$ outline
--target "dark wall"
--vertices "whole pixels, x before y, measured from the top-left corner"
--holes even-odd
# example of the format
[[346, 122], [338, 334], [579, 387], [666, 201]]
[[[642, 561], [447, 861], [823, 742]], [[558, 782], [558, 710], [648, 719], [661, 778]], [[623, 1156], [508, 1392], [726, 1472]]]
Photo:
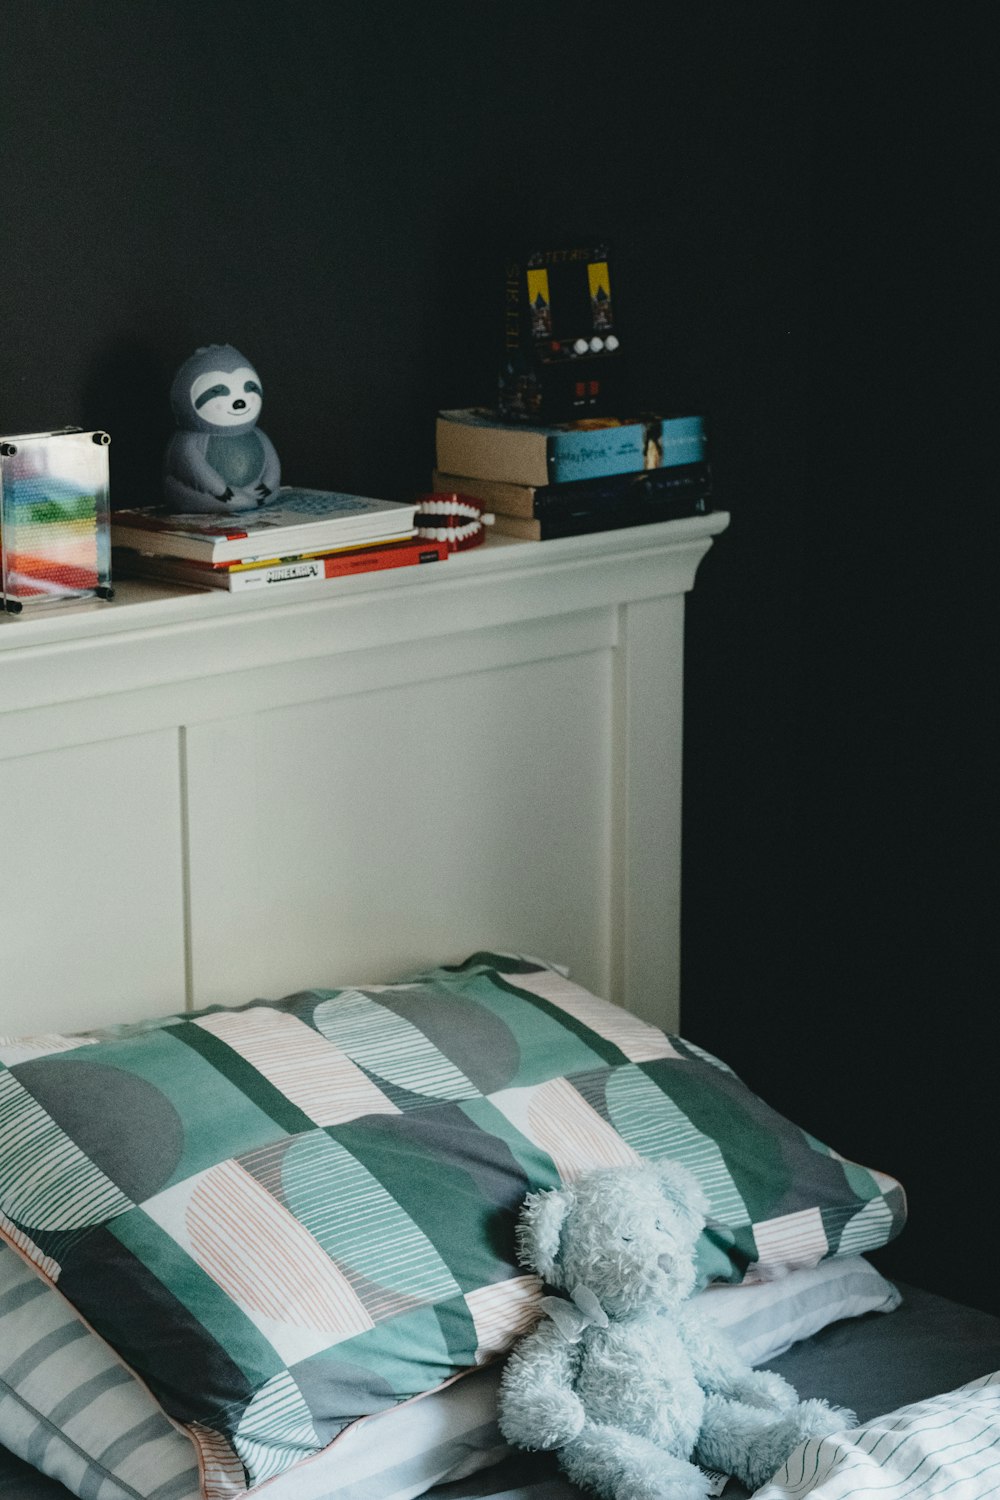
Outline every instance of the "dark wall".
[[[940, 38], [896, 32], [905, 7], [865, 8], [865, 26], [795, 4], [551, 3], [375, 0], [152, 4], [152, 0], [8, 0], [3, 9], [3, 323], [0, 332], [0, 429], [13, 432], [72, 422], [111, 430], [114, 502], [150, 499], [170, 425], [165, 394], [175, 365], [201, 342], [232, 340], [259, 366], [266, 387], [263, 422], [292, 481], [401, 497], [429, 483], [435, 410], [492, 398], [494, 315], [503, 248], [512, 240], [606, 233], [616, 249], [615, 287], [641, 401], [710, 415], [718, 498], [734, 520], [705, 563], [689, 607], [684, 920], [685, 1031], [729, 1059], [768, 1099], [840, 1149], [904, 1178], [913, 1215], [890, 1268], [974, 1302], [995, 1296], [966, 1265], [954, 1220], [975, 1189], [986, 1036], [973, 1029], [972, 861], [963, 838], [970, 715], [951, 647], [966, 639], [968, 598], [953, 533], [901, 459], [935, 446], [911, 402], [914, 361], [947, 317], [919, 185], [947, 175], [940, 139], [970, 138], [956, 58], [944, 98], [918, 70], [941, 58]], [[968, 216], [954, 183], [934, 208], [935, 222]], [[958, 420], [953, 384], [935, 416], [939, 433]]]
[[[877, 1259], [886, 1271], [998, 1312], [1000, 1293], [977, 1253], [996, 1220], [997, 979], [996, 648], [995, 270], [985, 248], [995, 117], [987, 35], [969, 16], [937, 29], [910, 6], [826, 7], [811, 79], [813, 133], [808, 157], [808, 330], [804, 402], [786, 404], [769, 388], [770, 426], [805, 420], [804, 487], [782, 482], [799, 539], [794, 581], [768, 565], [766, 582], [785, 603], [767, 607], [771, 627], [794, 636], [778, 653], [752, 613], [758, 597], [744, 550], [752, 502], [773, 516], [776, 499], [758, 489], [734, 503], [734, 526], [692, 597], [686, 784], [685, 1028], [733, 1060], [773, 1103], [846, 1155], [896, 1174], [908, 1189], [910, 1218], [902, 1237]], [[746, 617], [721, 624], [719, 595], [724, 552], [727, 579]]]
[[[786, 396], [802, 346], [804, 168], [808, 146], [807, 25], [764, 7], [627, 5], [620, 20], [572, 3], [319, 3], [154, 3], [150, 0], [15, 0], [3, 8], [9, 66], [0, 99], [5, 121], [6, 233], [2, 419], [6, 426], [98, 421], [113, 431], [117, 504], [151, 481], [170, 422], [163, 394], [174, 366], [198, 343], [228, 338], [256, 360], [267, 386], [264, 425], [296, 481], [390, 492], [428, 483], [435, 408], [492, 398], [503, 253], [511, 239], [607, 232], [617, 252], [616, 282], [644, 398], [710, 404], [723, 432], [735, 412], [759, 466], [771, 459], [770, 405]], [[746, 469], [720, 439], [720, 482]], [[748, 389], [757, 386], [755, 415], [744, 414]]]

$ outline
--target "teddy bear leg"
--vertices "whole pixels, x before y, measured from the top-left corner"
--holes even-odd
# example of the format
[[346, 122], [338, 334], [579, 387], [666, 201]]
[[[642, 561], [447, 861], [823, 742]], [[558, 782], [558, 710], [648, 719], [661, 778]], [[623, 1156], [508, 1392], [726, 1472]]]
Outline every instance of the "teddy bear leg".
[[822, 1437], [855, 1425], [854, 1414], [818, 1400], [801, 1401], [789, 1410], [777, 1413], [712, 1394], [707, 1398], [703, 1422], [697, 1443], [698, 1460], [708, 1467], [735, 1475], [751, 1490], [760, 1487], [776, 1472], [799, 1444], [807, 1438]]
[[587, 1421], [578, 1436], [558, 1450], [560, 1464], [572, 1482], [606, 1500], [706, 1500], [708, 1489], [707, 1477], [694, 1465], [678, 1459], [647, 1439], [616, 1427]]

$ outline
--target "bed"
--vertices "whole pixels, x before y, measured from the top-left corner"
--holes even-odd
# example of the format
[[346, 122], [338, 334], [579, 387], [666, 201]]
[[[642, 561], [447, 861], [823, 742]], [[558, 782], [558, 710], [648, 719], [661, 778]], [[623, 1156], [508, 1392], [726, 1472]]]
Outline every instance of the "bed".
[[973, 1468], [995, 1415], [998, 1321], [884, 1279], [870, 1259], [906, 1222], [902, 1185], [782, 1120], [725, 1065], [685, 1039], [678, 1009], [680, 766], [684, 597], [725, 515], [537, 546], [495, 543], [414, 576], [344, 579], [320, 597], [254, 602], [132, 584], [113, 601], [0, 623], [7, 845], [19, 868], [1, 906], [5, 980], [0, 1021], [0, 1497], [106, 1500], [406, 1500], [420, 1493], [553, 1500], [575, 1495], [548, 1454], [512, 1454], [496, 1427], [496, 1381], [507, 1349], [537, 1321], [540, 1286], [513, 1258], [513, 1217], [525, 1191], [566, 1182], [591, 1165], [680, 1158], [703, 1179], [715, 1225], [699, 1247], [702, 1299], [754, 1363], [783, 1369], [801, 1391], [852, 1405], [863, 1424], [897, 1409], [890, 1432], [863, 1427], [775, 1476], [765, 1500], [835, 1485], [949, 1421]]
[[[783, 1373], [803, 1395], [822, 1396], [853, 1407], [862, 1422], [959, 1388], [1000, 1368], [1000, 1319], [915, 1288], [899, 1286], [901, 1300], [890, 1318], [875, 1312], [835, 1321], [821, 1332], [799, 1341], [785, 1354], [763, 1366]], [[552, 1454], [510, 1454], [503, 1457], [498, 1451], [495, 1462], [465, 1478], [436, 1485], [426, 1492], [435, 1500], [578, 1500], [582, 1493], [561, 1476]], [[64, 1500], [72, 1492], [6, 1450], [0, 1450], [0, 1497], [4, 1500]], [[375, 1486], [356, 1491], [357, 1499], [388, 1500], [392, 1489]], [[996, 1478], [987, 1476], [982, 1487], [958, 1492], [987, 1496], [996, 1492]], [[747, 1492], [733, 1479], [724, 1492], [728, 1500], [737, 1500]], [[102, 1500], [116, 1492], [92, 1490]], [[905, 1486], [893, 1493], [909, 1493]]]

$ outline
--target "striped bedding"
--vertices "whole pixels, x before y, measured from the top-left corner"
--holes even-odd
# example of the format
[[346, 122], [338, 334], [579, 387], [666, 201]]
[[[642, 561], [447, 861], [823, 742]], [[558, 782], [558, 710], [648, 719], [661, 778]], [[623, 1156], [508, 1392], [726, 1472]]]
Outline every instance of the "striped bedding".
[[[909, 1405], [841, 1434], [801, 1445], [773, 1479], [755, 1492], [755, 1500], [908, 1500], [985, 1500], [1000, 1494], [1000, 1375], [997, 1371], [950, 1392]], [[537, 1475], [498, 1470], [496, 1476], [481, 1473], [466, 1483], [449, 1484], [437, 1493], [442, 1500], [575, 1500], [580, 1493], [545, 1465]], [[12, 1457], [5, 1464], [0, 1461], [0, 1500], [66, 1500], [67, 1491]], [[373, 1500], [374, 1491], [360, 1491], [358, 1500]], [[100, 1490], [93, 1490], [94, 1500], [103, 1500]], [[380, 1500], [388, 1493], [379, 1489]]]
[[[901, 1407], [888, 1415], [871, 1419], [851, 1431], [803, 1444], [773, 1479], [753, 1493], [753, 1500], [995, 1500], [1000, 1493], [1000, 1372], [978, 1378], [955, 1390]], [[528, 1458], [460, 1484], [445, 1486], [432, 1500], [586, 1500], [582, 1494], [545, 1461], [549, 1456], [533, 1455], [543, 1461], [535, 1464]], [[731, 1479], [722, 1492], [723, 1500], [738, 1500], [748, 1494], [738, 1482]]]
[[[0, 1500], [66, 1499], [67, 1491], [90, 1500], [196, 1500], [200, 1493], [192, 1443], [166, 1420], [151, 1396], [84, 1325], [69, 1305], [9, 1248], [0, 1245], [0, 1438], [23, 1459], [62, 1479], [67, 1488], [42, 1482], [33, 1470], [15, 1462], [17, 1484], [12, 1490], [0, 1463]], [[497, 1463], [508, 1451], [497, 1428], [495, 1390], [499, 1367], [493, 1365], [431, 1396], [362, 1423], [316, 1462], [267, 1484], [268, 1500], [409, 1500], [433, 1486]], [[760, 1364], [835, 1321], [898, 1308], [900, 1293], [862, 1257], [826, 1261], [771, 1283], [719, 1288], [702, 1293], [709, 1316], [728, 1332], [749, 1361]]]
[[1000, 1372], [992, 1373], [948, 1393], [908, 1405], [842, 1434], [801, 1445], [772, 1480], [756, 1492], [756, 1500], [797, 1500], [808, 1495], [813, 1500], [864, 1500], [868, 1497], [906, 1497], [910, 1500], [927, 1500], [947, 1496], [949, 1500], [987, 1500], [1000, 1494]]
[[[877, 1497], [923, 1500], [989, 1500], [1000, 1492], [1000, 1373], [993, 1373], [946, 1394], [917, 1402], [835, 1437], [802, 1445], [773, 1479], [756, 1492], [755, 1500], [870, 1500]], [[531, 1473], [534, 1456], [519, 1467], [508, 1465], [432, 1492], [442, 1500], [579, 1500], [578, 1492], [543, 1462], [539, 1472]], [[67, 1490], [9, 1454], [0, 1458], [0, 1500], [67, 1500]], [[359, 1490], [358, 1500], [373, 1500], [374, 1490]], [[93, 1489], [94, 1500], [105, 1500], [101, 1490]], [[379, 1489], [380, 1500], [389, 1492]]]

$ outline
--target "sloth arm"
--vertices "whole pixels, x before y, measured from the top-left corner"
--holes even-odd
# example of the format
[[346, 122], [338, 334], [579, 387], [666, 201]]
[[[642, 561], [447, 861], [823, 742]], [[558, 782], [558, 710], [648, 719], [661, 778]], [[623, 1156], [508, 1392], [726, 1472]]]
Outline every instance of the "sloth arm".
[[168, 448], [166, 466], [168, 473], [192, 488], [214, 494], [223, 494], [228, 487], [225, 480], [207, 461], [207, 447], [211, 434], [206, 433], [178, 432], [173, 435]]

